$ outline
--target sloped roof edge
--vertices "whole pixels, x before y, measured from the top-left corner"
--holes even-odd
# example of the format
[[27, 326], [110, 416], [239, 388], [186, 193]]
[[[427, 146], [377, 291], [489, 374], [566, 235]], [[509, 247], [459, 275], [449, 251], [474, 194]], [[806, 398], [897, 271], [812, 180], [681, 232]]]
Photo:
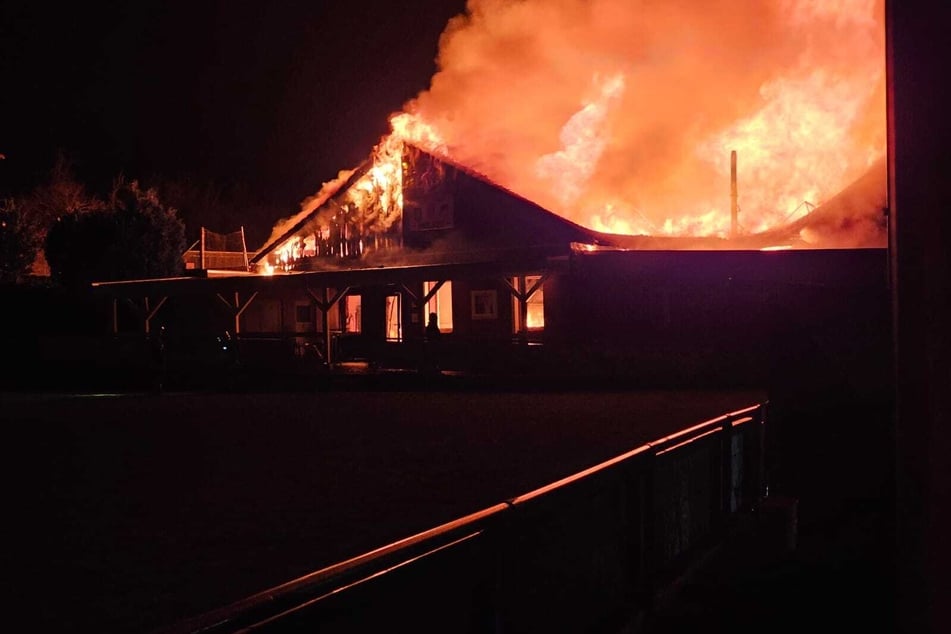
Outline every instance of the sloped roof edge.
[[[534, 208], [537, 212], [546, 215], [583, 235], [589, 236], [594, 244], [612, 245], [616, 243], [611, 236], [585, 227], [559, 215], [531, 200], [499, 184], [487, 176], [446, 156], [425, 149], [409, 141], [403, 141], [404, 145], [412, 148], [472, 178], [498, 190], [525, 204]], [[257, 263], [303, 228], [311, 220], [330, 202], [345, 194], [373, 165], [372, 155], [355, 169], [351, 176], [321, 202], [308, 214], [297, 222], [289, 229], [259, 249], [249, 261], [252, 265]]]
[[258, 262], [291, 237], [301, 229], [329, 202], [344, 194], [354, 184], [373, 166], [373, 158], [368, 158], [355, 168], [350, 176], [338, 187], [328, 194], [325, 199], [315, 206], [313, 210], [297, 222], [293, 226], [278, 237], [261, 247], [249, 261], [252, 265]]
[[533, 207], [536, 211], [553, 219], [582, 234], [588, 235], [597, 244], [613, 244], [609, 235], [587, 228], [556, 213], [496, 182], [486, 175], [443, 155], [428, 151], [413, 143], [404, 140], [404, 144], [432, 157], [437, 160], [465, 174], [470, 177], [498, 190], [526, 205]]

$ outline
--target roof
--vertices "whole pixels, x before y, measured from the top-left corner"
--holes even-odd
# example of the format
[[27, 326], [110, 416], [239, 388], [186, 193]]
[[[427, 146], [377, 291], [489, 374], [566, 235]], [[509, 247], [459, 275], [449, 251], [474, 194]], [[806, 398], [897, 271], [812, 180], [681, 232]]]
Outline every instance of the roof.
[[509, 253], [511, 257], [492, 261], [418, 264], [395, 267], [380, 267], [344, 268], [332, 270], [294, 272], [265, 275], [235, 271], [211, 270], [194, 275], [163, 278], [98, 282], [92, 284], [92, 292], [112, 297], [141, 297], [145, 295], [172, 295], [205, 294], [211, 292], [252, 292], [266, 290], [317, 288], [334, 288], [411, 283], [445, 279], [458, 279], [539, 274], [547, 270], [563, 269], [569, 265], [567, 258], [546, 258], [537, 254]]
[[250, 264], [255, 264], [302, 229], [308, 222], [315, 218], [321, 209], [331, 202], [345, 194], [373, 165], [372, 159], [367, 159], [353, 170], [350, 176], [345, 180], [333, 183], [330, 187], [319, 194], [320, 198], [311, 210], [303, 214], [298, 214], [298, 218], [290, 228], [266, 242], [250, 260]]
[[[512, 237], [512, 244], [499, 244], [494, 240], [479, 247], [484, 253], [497, 245], [503, 248], [523, 245], [526, 241], [552, 239], [552, 247], [567, 254], [570, 242], [583, 242], [601, 245], [619, 245], [614, 237], [588, 229], [550, 211], [528, 199], [494, 182], [483, 174], [443, 156], [439, 156], [404, 141], [404, 157], [407, 151], [427, 157], [432, 161], [457, 171], [472, 182], [480, 184], [506, 201], [501, 205], [495, 204], [483, 207], [501, 208], [489, 224], [506, 224], [505, 232]], [[347, 179], [323, 194], [317, 203], [307, 212], [298, 216], [291, 227], [266, 243], [250, 260], [251, 265], [258, 263], [317, 218], [327, 207], [336, 203], [373, 167], [373, 159], [369, 158], [356, 168]], [[492, 210], [484, 209], [482, 213], [491, 214]], [[372, 261], [366, 264], [372, 266]]]

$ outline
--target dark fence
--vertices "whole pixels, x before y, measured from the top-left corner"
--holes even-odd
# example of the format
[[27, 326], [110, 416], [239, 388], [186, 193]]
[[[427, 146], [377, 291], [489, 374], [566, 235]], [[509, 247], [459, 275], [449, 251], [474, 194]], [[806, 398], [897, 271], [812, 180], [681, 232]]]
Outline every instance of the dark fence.
[[572, 476], [449, 523], [332, 566], [163, 630], [169, 634], [252, 631], [283, 632], [311, 631], [328, 632], [616, 632], [652, 606], [694, 564], [728, 535], [736, 521], [757, 511], [764, 494], [764, 455], [765, 403], [716, 418], [649, 443]]

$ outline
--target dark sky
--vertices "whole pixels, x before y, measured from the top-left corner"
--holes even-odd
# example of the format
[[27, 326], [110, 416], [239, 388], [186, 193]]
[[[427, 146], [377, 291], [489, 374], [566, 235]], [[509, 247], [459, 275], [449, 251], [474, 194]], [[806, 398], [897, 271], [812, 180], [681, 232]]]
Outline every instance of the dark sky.
[[16, 193], [47, 175], [57, 148], [72, 158], [79, 179], [101, 189], [119, 173], [143, 180], [154, 174], [247, 183], [261, 199], [295, 212], [300, 201], [342, 170], [356, 166], [388, 130], [387, 117], [428, 85], [434, 71], [439, 36], [449, 19], [465, 10], [465, 0], [259, 2], [255, 3], [139, 0], [49, 3], [35, 0], [4, 0], [0, 5], [0, 150], [0, 194]]

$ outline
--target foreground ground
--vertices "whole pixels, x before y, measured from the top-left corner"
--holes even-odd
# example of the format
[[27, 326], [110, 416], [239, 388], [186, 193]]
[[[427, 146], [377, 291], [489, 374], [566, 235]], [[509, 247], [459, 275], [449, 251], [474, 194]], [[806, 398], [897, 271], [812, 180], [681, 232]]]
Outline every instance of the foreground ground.
[[2, 474], [8, 506], [5, 541], [7, 597], [32, 620], [34, 631], [147, 631], [234, 601], [325, 566], [528, 491], [678, 429], [765, 400], [765, 394], [748, 391], [635, 392], [389, 391], [375, 389], [294, 393], [69, 395], [2, 394], [3, 431], [7, 453]]

